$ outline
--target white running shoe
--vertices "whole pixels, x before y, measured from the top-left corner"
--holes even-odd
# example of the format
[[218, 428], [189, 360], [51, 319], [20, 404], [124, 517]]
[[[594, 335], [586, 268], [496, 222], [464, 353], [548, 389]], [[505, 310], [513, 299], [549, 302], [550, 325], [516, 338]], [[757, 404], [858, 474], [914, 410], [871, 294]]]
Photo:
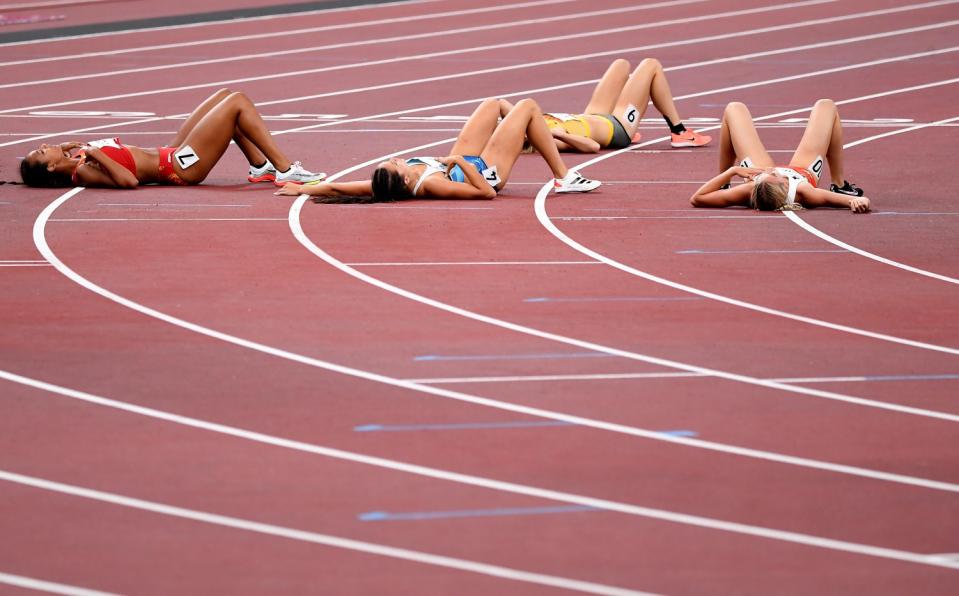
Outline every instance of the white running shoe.
[[299, 161], [293, 163], [289, 169], [283, 172], [277, 170], [274, 182], [276, 186], [282, 186], [289, 182], [301, 184], [320, 181], [326, 177], [326, 173], [315, 173], [305, 170]]
[[601, 182], [588, 179], [582, 176], [576, 170], [569, 170], [566, 176], [562, 179], [554, 179], [554, 190], [558, 193], [571, 193], [575, 192], [580, 193], [589, 192], [601, 186]]
[[249, 168], [248, 181], [252, 183], [267, 182], [274, 182], [276, 178], [276, 169], [268, 159], [263, 166], [258, 168], [251, 165]]

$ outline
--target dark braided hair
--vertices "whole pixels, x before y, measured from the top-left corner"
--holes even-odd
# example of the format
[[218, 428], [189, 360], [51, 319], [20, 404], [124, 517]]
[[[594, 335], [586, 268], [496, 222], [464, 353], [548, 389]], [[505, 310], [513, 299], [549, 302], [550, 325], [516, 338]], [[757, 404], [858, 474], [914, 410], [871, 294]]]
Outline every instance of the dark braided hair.
[[24, 183], [29, 186], [36, 187], [65, 187], [73, 185], [71, 177], [66, 174], [55, 171], [48, 170], [46, 165], [38, 161], [25, 158], [20, 161], [20, 175]]
[[367, 204], [383, 202], [392, 202], [409, 198], [413, 196], [405, 181], [404, 177], [399, 173], [380, 167], [374, 170], [371, 177], [372, 187], [372, 196], [314, 197], [313, 202], [323, 204]]

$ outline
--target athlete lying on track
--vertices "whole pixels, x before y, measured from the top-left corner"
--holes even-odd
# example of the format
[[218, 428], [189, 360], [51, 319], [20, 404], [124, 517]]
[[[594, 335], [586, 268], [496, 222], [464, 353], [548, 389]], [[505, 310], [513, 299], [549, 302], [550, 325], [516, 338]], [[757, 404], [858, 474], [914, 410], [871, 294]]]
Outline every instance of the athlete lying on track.
[[[669, 85], [659, 60], [647, 58], [630, 74], [630, 63], [624, 59], [617, 59], [610, 65], [595, 89], [583, 114], [545, 113], [544, 117], [560, 150], [587, 153], [594, 153], [604, 148], [619, 149], [627, 147], [638, 139], [637, 129], [651, 99], [654, 106], [663, 116], [671, 132], [671, 145], [676, 148], [704, 146], [710, 142], [711, 137], [687, 130], [683, 124], [674, 103]], [[503, 115], [512, 107], [505, 100], [501, 100]]]
[[[870, 202], [861, 189], [849, 182], [844, 176], [843, 159], [842, 130], [837, 108], [831, 100], [821, 98], [814, 106], [803, 136], [787, 167], [776, 167], [757, 134], [748, 108], [743, 103], [733, 102], [727, 105], [723, 117], [720, 140], [720, 173], [697, 190], [690, 200], [694, 207], [748, 206], [760, 210], [790, 210], [798, 207], [831, 207], [848, 208], [857, 213], [869, 212]], [[823, 153], [833, 181], [829, 190], [817, 188], [824, 166]], [[744, 178], [745, 183], [730, 188], [730, 181], [736, 177]]]
[[308, 172], [297, 162], [290, 162], [277, 146], [253, 103], [244, 94], [222, 89], [206, 100], [190, 115], [168, 147], [146, 148], [121, 144], [117, 138], [88, 143], [72, 142], [52, 145], [42, 144], [21, 161], [20, 170], [24, 183], [31, 186], [50, 187], [79, 186], [117, 188], [134, 188], [140, 184], [193, 185], [203, 181], [226, 150], [231, 140], [235, 141], [250, 163], [248, 180], [252, 182], [274, 181], [279, 185], [289, 182], [307, 182], [321, 180], [325, 175]]
[[303, 193], [314, 196], [318, 203], [362, 203], [385, 202], [416, 197], [446, 199], [492, 199], [506, 185], [513, 167], [527, 138], [540, 153], [553, 173], [555, 192], [588, 192], [600, 186], [600, 182], [586, 179], [566, 167], [555, 145], [537, 104], [531, 98], [520, 101], [500, 123], [500, 100], [489, 98], [480, 104], [463, 127], [449, 155], [445, 157], [417, 157], [404, 160], [396, 158], [380, 163], [368, 181], [307, 184], [288, 184], [275, 194], [296, 195]]

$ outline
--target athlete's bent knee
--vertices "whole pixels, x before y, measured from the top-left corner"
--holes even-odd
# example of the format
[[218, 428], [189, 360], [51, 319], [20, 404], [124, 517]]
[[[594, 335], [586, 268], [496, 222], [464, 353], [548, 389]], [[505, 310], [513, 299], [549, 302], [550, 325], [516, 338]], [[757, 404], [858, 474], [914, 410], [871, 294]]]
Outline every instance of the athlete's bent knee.
[[536, 102], [533, 98], [524, 98], [515, 104], [515, 109], [532, 113], [537, 113], [541, 112], [540, 106]]
[[646, 58], [642, 60], [638, 68], [641, 69], [660, 71], [662, 70], [662, 65], [657, 59], [653, 58]]

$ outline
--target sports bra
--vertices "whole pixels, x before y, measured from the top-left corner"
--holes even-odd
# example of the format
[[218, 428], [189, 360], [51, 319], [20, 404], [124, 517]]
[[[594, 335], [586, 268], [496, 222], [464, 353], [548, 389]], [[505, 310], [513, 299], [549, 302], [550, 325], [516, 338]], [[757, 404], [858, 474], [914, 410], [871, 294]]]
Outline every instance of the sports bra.
[[412, 195], [417, 195], [419, 189], [426, 178], [437, 173], [441, 173], [447, 178], [447, 166], [442, 163], [438, 160], [432, 157], [414, 157], [406, 160], [407, 166], [420, 165], [426, 166], [413, 189]]
[[[99, 148], [106, 156], [115, 161], [129, 171], [136, 177], [137, 173], [136, 164], [132, 153], [129, 148], [122, 144], [118, 138], [108, 138], [86, 143], [92, 147]], [[77, 169], [74, 169], [72, 176], [72, 183], [77, 184]]]
[[544, 113], [543, 117], [546, 122], [548, 127], [553, 128], [557, 126], [561, 127], [569, 134], [587, 137], [591, 137], [591, 128], [586, 118], [582, 115], [563, 113]]
[[[774, 167], [774, 172], [786, 178], [788, 183], [786, 203], [791, 204], [795, 203], [797, 188], [802, 184], [816, 185], [809, 180], [814, 179], [804, 168], [780, 167]], [[766, 174], [762, 174], [755, 179], [758, 183]]]

